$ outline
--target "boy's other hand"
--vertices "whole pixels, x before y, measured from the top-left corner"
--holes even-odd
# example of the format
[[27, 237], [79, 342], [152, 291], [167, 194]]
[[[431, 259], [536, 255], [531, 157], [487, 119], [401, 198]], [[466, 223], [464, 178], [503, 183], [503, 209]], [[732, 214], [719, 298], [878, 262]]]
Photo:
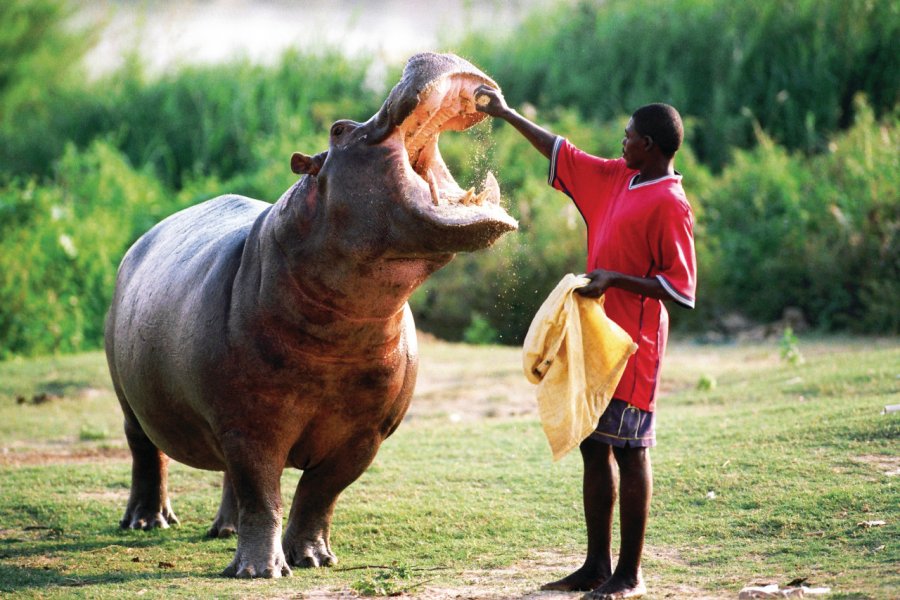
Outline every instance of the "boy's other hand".
[[599, 298], [613, 283], [617, 274], [614, 272], [601, 269], [596, 269], [585, 276], [590, 279], [590, 283], [582, 287], [574, 289], [574, 292], [582, 296], [593, 298]]

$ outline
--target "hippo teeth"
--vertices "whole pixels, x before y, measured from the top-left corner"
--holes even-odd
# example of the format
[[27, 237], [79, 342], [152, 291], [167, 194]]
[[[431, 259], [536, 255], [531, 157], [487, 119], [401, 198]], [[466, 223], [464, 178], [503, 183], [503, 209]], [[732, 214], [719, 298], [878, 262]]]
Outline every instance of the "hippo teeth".
[[482, 194], [488, 202], [499, 206], [501, 193], [499, 185], [494, 175], [491, 171], [488, 171], [484, 182], [484, 186]]
[[500, 205], [500, 190], [498, 182], [492, 172], [488, 172], [482, 186], [482, 191], [476, 193], [474, 188], [463, 190], [458, 188], [454, 190], [442, 189], [439, 185], [433, 171], [428, 170], [427, 179], [433, 206], [449, 206], [458, 205], [469, 206]]
[[476, 194], [473, 187], [467, 190], [463, 196], [459, 198], [459, 203], [468, 206], [473, 205], [482, 206], [486, 203], [496, 205], [500, 205], [500, 189], [496, 179], [492, 172], [489, 171], [483, 183], [482, 191]]

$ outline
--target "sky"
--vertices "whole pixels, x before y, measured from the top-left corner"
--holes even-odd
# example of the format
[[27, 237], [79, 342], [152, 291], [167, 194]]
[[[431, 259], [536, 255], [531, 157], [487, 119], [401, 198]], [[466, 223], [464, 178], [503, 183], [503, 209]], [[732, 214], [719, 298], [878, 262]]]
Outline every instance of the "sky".
[[99, 75], [119, 67], [128, 51], [137, 49], [151, 73], [159, 73], [186, 63], [212, 63], [240, 57], [263, 63], [274, 61], [289, 46], [310, 50], [325, 45], [338, 46], [351, 55], [368, 54], [383, 63], [396, 63], [421, 50], [453, 51], [448, 42], [472, 27], [506, 30], [531, 11], [554, 3], [550, 0], [195, 0], [170, 1], [130, 0], [76, 0], [79, 5], [77, 21], [99, 32], [99, 43], [87, 57], [91, 75]]

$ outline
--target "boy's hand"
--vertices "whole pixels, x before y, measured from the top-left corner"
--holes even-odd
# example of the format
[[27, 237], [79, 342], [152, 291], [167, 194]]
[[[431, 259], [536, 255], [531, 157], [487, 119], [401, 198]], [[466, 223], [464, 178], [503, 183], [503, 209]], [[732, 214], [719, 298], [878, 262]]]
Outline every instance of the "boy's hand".
[[491, 116], [500, 117], [509, 110], [509, 108], [501, 92], [495, 88], [482, 84], [475, 90], [474, 94], [476, 109]]
[[617, 273], [601, 269], [596, 269], [585, 276], [590, 279], [590, 283], [582, 287], [574, 289], [574, 292], [582, 296], [593, 298], [599, 298], [614, 282]]

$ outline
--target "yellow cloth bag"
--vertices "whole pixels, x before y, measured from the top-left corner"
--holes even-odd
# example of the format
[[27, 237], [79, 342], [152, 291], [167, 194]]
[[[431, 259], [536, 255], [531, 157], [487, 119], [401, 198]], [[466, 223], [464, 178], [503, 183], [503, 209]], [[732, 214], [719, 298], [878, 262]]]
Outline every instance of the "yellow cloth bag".
[[607, 316], [603, 308], [604, 297], [593, 299], [572, 293], [575, 289], [588, 284], [590, 279], [569, 273], [564, 277], [544, 302], [534, 317], [523, 344], [523, 369], [528, 380], [537, 385], [537, 401], [541, 422], [555, 461], [559, 459], [585, 439], [596, 427], [600, 417], [608, 405], [623, 373], [628, 359], [638, 349], [628, 333]]

